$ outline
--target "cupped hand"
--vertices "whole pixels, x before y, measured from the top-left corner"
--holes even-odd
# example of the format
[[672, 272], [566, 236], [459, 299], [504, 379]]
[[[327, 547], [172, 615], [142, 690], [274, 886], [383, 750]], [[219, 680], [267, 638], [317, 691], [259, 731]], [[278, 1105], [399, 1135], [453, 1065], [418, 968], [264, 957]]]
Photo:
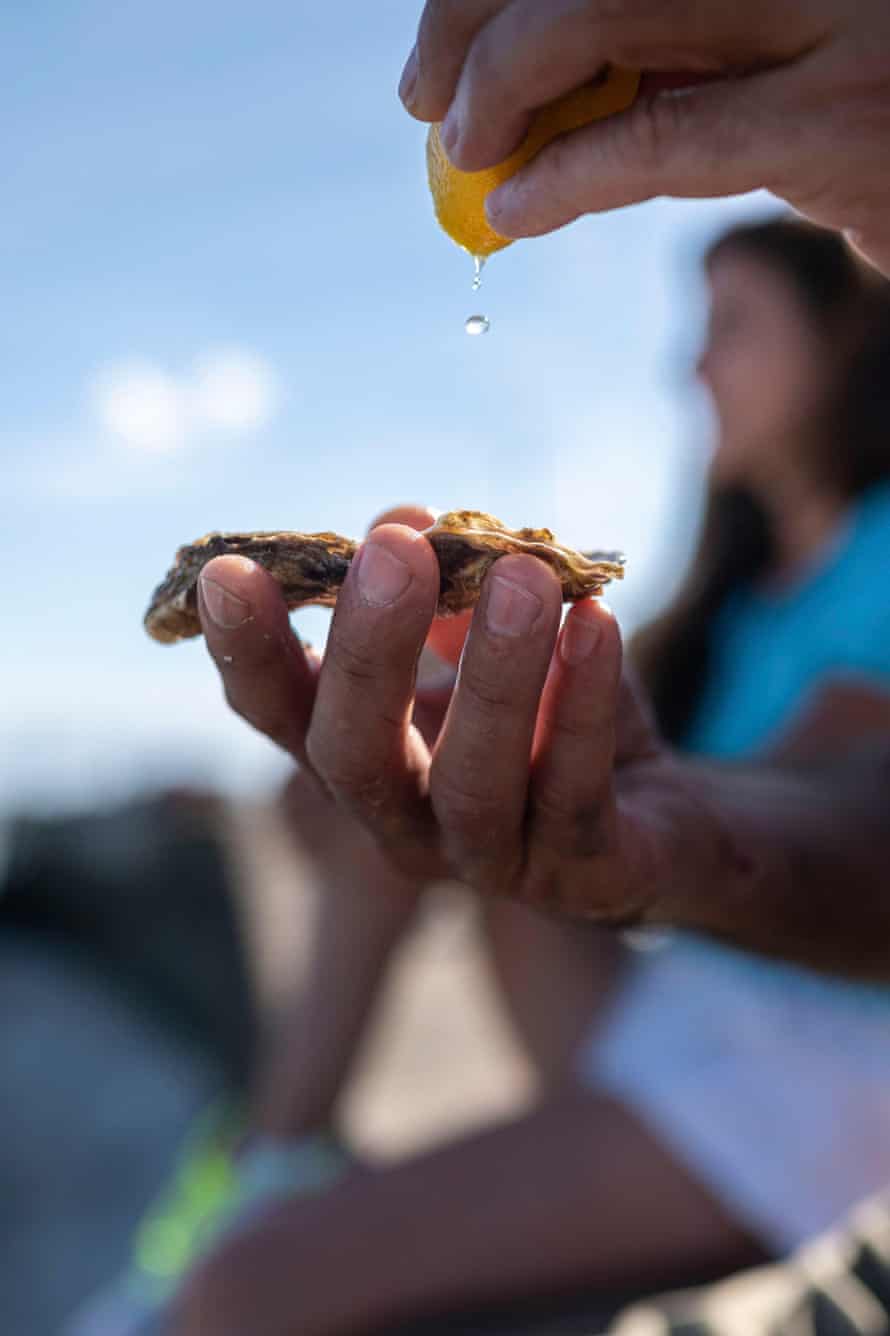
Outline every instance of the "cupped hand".
[[403, 522], [374, 527], [352, 565], [337, 604], [322, 662], [308, 660], [292, 629], [277, 585], [260, 567], [236, 557], [221, 557], [204, 567], [199, 601], [206, 639], [231, 706], [247, 721], [291, 753], [335, 801], [370, 833], [392, 863], [408, 876], [457, 878], [483, 894], [500, 894], [545, 907], [617, 921], [644, 914], [666, 884], [687, 869], [697, 841], [714, 841], [708, 818], [687, 802], [675, 763], [659, 746], [622, 672], [620, 636], [610, 611], [597, 599], [576, 604], [560, 630], [561, 588], [549, 568], [529, 555], [506, 555], [493, 566], [470, 624], [456, 680], [439, 689], [439, 718], [422, 733], [415, 721], [417, 665], [430, 633], [440, 585], [435, 553], [421, 533]]
[[680, 94], [657, 79], [644, 80], [643, 91], [633, 109], [555, 142], [489, 199], [489, 219], [498, 232], [512, 238], [546, 233], [582, 215], [665, 195], [684, 197], [727, 196], [765, 187], [818, 222], [845, 231], [863, 252], [890, 274], [890, 14], [886, 0], [746, 0], [434, 0], [427, 0], [415, 45], [399, 89], [407, 108], [422, 121], [443, 121], [443, 144], [457, 167], [476, 171], [501, 161], [519, 144], [534, 109], [590, 80], [609, 62], [645, 71], [690, 73]]

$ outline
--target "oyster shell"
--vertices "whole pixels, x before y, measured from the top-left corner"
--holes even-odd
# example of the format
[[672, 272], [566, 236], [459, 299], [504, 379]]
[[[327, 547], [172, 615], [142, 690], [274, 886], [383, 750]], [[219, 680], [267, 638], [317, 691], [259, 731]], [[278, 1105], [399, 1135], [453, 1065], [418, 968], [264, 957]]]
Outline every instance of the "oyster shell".
[[[259, 563], [280, 583], [289, 610], [308, 604], [333, 606], [359, 544], [355, 541], [330, 532], [310, 534], [286, 532], [212, 533], [178, 550], [173, 567], [155, 591], [144, 619], [147, 632], [161, 643], [171, 643], [201, 634], [196, 598], [199, 573], [206, 563], [219, 555], [241, 555]], [[549, 529], [510, 529], [490, 515], [473, 511], [455, 511], [443, 515], [424, 533], [436, 553], [441, 574], [438, 615], [449, 616], [474, 606], [485, 577], [495, 561], [509, 553], [529, 553], [548, 563], [560, 579], [564, 600], [573, 601], [600, 593], [606, 584], [623, 576], [624, 557], [617, 553], [580, 553], [558, 543]]]

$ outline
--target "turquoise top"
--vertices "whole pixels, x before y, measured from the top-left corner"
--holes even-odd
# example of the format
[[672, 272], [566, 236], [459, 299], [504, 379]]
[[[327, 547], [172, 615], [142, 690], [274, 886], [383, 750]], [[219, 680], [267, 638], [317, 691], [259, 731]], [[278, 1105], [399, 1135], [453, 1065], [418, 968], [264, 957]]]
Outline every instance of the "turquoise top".
[[829, 679], [864, 679], [890, 690], [890, 484], [882, 484], [865, 495], [849, 518], [842, 533], [808, 576], [783, 592], [771, 593], [750, 590], [732, 597], [716, 622], [714, 655], [708, 684], [683, 749], [718, 758], [740, 758], [766, 747], [805, 705], [809, 696]]
[[[714, 657], [708, 683], [683, 749], [716, 758], [743, 758], [768, 746], [795, 717], [815, 690], [830, 680], [858, 680], [890, 690], [890, 483], [875, 487], [860, 500], [828, 552], [795, 586], [779, 592], [748, 590], [732, 597], [716, 622]], [[756, 972], [758, 988], [800, 993], [804, 989], [819, 994], [823, 1005], [830, 991], [837, 1006], [890, 1005], [890, 988], [832, 980], [802, 968], [775, 962], [680, 932], [671, 938], [673, 951], [686, 953], [698, 976], [712, 968], [741, 971], [749, 984]]]

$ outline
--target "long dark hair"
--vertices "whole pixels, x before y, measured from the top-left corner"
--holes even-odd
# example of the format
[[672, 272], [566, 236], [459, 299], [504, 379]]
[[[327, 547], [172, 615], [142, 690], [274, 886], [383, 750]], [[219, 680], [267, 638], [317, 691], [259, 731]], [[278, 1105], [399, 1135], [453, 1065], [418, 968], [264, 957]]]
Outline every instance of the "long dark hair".
[[[826, 394], [825, 410], [814, 433], [813, 466], [822, 482], [843, 498], [853, 499], [890, 474], [890, 285], [865, 267], [839, 235], [800, 221], [783, 219], [737, 227], [725, 233], [707, 253], [706, 267], [729, 252], [754, 257], [791, 283], [803, 308], [832, 351], [837, 373]], [[775, 558], [775, 544], [768, 513], [752, 494], [741, 487], [711, 487], [699, 546], [686, 584], [670, 608], [635, 637], [630, 652], [651, 698], [662, 734], [670, 741], [681, 744], [691, 724], [709, 675], [714, 623], [730, 594], [755, 582], [770, 570]]]

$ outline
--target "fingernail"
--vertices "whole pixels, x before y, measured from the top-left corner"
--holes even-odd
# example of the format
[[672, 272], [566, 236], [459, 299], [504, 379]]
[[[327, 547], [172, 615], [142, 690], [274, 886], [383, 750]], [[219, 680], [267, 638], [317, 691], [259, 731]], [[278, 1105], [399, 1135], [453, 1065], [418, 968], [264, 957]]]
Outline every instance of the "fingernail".
[[492, 576], [487, 598], [485, 615], [487, 628], [492, 634], [516, 637], [524, 634], [531, 630], [541, 610], [541, 599], [520, 585], [502, 576]]
[[460, 138], [460, 125], [457, 117], [452, 107], [440, 129], [440, 139], [446, 154], [451, 154]]
[[365, 604], [377, 607], [388, 606], [395, 602], [408, 586], [412, 578], [412, 572], [406, 564], [394, 556], [386, 548], [376, 543], [368, 542], [364, 545], [359, 559], [357, 577], [359, 594]]
[[416, 45], [412, 50], [406, 63], [400, 81], [398, 92], [400, 98], [404, 105], [409, 108], [414, 104], [419, 72], [419, 66]]
[[485, 209], [489, 222], [493, 224], [505, 213], [509, 206], [511, 195], [511, 189], [509, 185], [500, 187], [487, 196], [485, 203]]
[[247, 602], [232, 594], [218, 582], [202, 574], [201, 579], [201, 595], [204, 606], [212, 622], [221, 629], [232, 630], [242, 626], [250, 617], [250, 607]]
[[573, 613], [567, 619], [560, 641], [560, 654], [563, 662], [570, 666], [578, 665], [593, 652], [600, 638], [601, 626], [589, 618]]

